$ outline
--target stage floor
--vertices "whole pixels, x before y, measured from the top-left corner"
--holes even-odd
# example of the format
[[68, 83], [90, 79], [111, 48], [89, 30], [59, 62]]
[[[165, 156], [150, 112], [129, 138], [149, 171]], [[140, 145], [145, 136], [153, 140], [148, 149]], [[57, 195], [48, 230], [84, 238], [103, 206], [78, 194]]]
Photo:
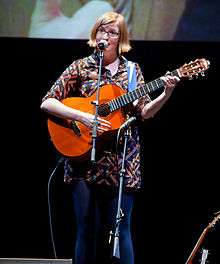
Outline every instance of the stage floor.
[[72, 260], [70, 259], [39, 259], [21, 258], [0, 258], [0, 264], [16, 264], [14, 263], [23, 264], [71, 264], [72, 262]]

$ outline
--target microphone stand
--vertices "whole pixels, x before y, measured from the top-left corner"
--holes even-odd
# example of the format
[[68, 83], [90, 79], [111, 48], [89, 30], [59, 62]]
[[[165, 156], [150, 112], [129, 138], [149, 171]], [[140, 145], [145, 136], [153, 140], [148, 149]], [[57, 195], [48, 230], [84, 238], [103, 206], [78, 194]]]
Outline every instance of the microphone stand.
[[[91, 169], [92, 173], [91, 177], [92, 181], [96, 181], [96, 172], [95, 168], [96, 164], [96, 148], [97, 134], [99, 122], [98, 121], [98, 117], [99, 101], [100, 89], [100, 85], [102, 69], [102, 65], [104, 54], [103, 49], [104, 51], [105, 46], [104, 45], [100, 47], [99, 48], [99, 64], [98, 79], [96, 95], [96, 100], [91, 102], [91, 104], [95, 106], [95, 110], [93, 123], [92, 130], [92, 147], [90, 160], [91, 162]], [[94, 231], [94, 251], [96, 251], [96, 235]], [[95, 221], [97, 220], [95, 216], [93, 220]]]
[[[95, 104], [95, 109], [93, 125], [92, 132], [92, 142], [91, 159], [93, 169], [96, 163], [96, 144], [98, 125], [98, 111], [99, 103], [100, 85], [101, 76], [103, 57], [103, 50], [101, 49], [99, 49], [99, 65], [98, 80], [96, 96], [96, 100], [91, 102], [94, 106]], [[93, 174], [94, 179], [96, 178], [95, 174], [94, 176]]]
[[[129, 129], [127, 126], [124, 131], [124, 137], [125, 139], [124, 144], [123, 157], [122, 161], [122, 165], [121, 169], [119, 173], [119, 187], [118, 200], [117, 211], [115, 228], [114, 233], [110, 232], [110, 238], [111, 240], [111, 235], [113, 235], [113, 252], [112, 256], [120, 259], [120, 253], [119, 242], [120, 232], [119, 230], [120, 224], [124, 215], [122, 209], [121, 210], [121, 205], [123, 189], [124, 180], [125, 172], [125, 162], [127, 143], [129, 135]], [[119, 135], [121, 129], [119, 129]]]

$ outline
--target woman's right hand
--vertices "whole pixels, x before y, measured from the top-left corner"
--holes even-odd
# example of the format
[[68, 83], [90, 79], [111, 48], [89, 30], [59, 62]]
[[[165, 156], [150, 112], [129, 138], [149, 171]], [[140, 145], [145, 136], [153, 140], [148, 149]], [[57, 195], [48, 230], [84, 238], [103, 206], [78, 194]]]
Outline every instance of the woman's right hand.
[[[89, 128], [92, 129], [94, 124], [94, 120], [95, 116], [93, 114], [82, 112], [80, 115], [79, 120], [77, 120]], [[107, 131], [111, 128], [111, 124], [108, 120], [107, 122], [106, 120], [99, 117], [97, 118], [98, 124], [98, 132], [102, 132], [100, 133]]]

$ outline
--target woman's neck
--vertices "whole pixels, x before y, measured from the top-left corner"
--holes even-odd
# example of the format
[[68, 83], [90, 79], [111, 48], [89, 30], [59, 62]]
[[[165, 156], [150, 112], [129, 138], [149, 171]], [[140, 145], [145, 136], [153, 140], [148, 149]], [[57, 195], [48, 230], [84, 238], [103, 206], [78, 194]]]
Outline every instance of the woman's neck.
[[116, 52], [111, 53], [105, 52], [104, 54], [103, 63], [105, 66], [113, 62], [117, 59], [118, 55], [117, 56]]

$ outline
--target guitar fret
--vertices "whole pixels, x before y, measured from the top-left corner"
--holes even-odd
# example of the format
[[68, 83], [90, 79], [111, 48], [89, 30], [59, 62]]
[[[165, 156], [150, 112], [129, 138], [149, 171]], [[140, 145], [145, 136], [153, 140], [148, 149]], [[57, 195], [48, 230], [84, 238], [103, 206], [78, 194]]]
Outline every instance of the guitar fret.
[[154, 81], [152, 81], [152, 91], [155, 91], [157, 87]]
[[138, 90], [139, 96], [140, 98], [142, 96], [140, 87]]
[[123, 103], [123, 105], [126, 105], [125, 96], [123, 96], [125, 95], [121, 96]]
[[121, 97], [118, 97], [116, 100], [118, 101], [119, 107], [119, 108], [123, 106], [122, 104]]
[[115, 101], [116, 109], [120, 108], [120, 106], [116, 97]]
[[118, 101], [119, 101], [121, 106], [123, 106], [123, 104], [121, 96], [119, 98], [118, 96]]
[[120, 108], [120, 104], [119, 106], [118, 102], [117, 98], [115, 99], [116, 109]]
[[140, 93], [140, 88], [139, 88], [135, 90], [137, 95], [137, 99], [138, 98], [141, 96]]
[[114, 107], [112, 101], [110, 103], [110, 108], [111, 112], [114, 111]]
[[137, 89], [136, 89], [138, 96], [139, 99], [141, 96], [141, 89], [139, 88]]
[[133, 91], [134, 95], [135, 95], [134, 98], [137, 99], [138, 99], [138, 95], [137, 90], [139, 89], [137, 89]]
[[118, 97], [119, 103], [120, 103], [120, 107], [124, 106], [123, 105], [123, 103], [121, 97]]
[[110, 112], [112, 111], [111, 101], [110, 101], [106, 104], [108, 104]]
[[129, 104], [130, 100], [130, 93], [127, 93], [126, 96], [127, 101]]
[[129, 102], [128, 94], [125, 94], [124, 97], [126, 104], [130, 103]]
[[136, 100], [136, 98], [133, 90], [130, 94], [132, 99], [132, 101]]
[[149, 93], [150, 93], [155, 91], [155, 87], [153, 82], [152, 80], [149, 84], [149, 89], [150, 87]]
[[126, 95], [123, 95], [124, 104], [126, 105], [128, 103]]
[[114, 110], [116, 110], [115, 98], [113, 101], [112, 99], [113, 109]]
[[129, 103], [128, 96], [125, 94], [124, 96], [126, 104], [128, 104]]
[[180, 75], [178, 71], [178, 69], [177, 69], [173, 71], [172, 70], [171, 75], [178, 77], [180, 77]]
[[146, 93], [144, 89], [142, 89], [141, 91], [140, 89], [141, 95], [142, 96], [144, 96]]
[[164, 81], [163, 83], [162, 79], [158, 78], [160, 79], [157, 79], [157, 82], [159, 86], [159, 88], [164, 86]]
[[129, 103], [133, 101], [132, 100], [131, 93], [126, 94], [128, 95], [128, 97]]
[[[148, 84], [146, 84], [145, 87], [146, 89], [145, 88], [146, 93], [146, 94], [151, 92], [152, 90], [153, 89], [149, 86], [151, 85], [152, 86], [152, 84], [150, 83]], [[146, 90], [147, 89], [147, 92]]]
[[112, 111], [116, 110], [115, 109], [114, 102], [112, 99], [111, 103], [112, 107]]
[[153, 91], [154, 91], [158, 88], [159, 88], [157, 84], [157, 81], [155, 79], [153, 82], [152, 80]]

